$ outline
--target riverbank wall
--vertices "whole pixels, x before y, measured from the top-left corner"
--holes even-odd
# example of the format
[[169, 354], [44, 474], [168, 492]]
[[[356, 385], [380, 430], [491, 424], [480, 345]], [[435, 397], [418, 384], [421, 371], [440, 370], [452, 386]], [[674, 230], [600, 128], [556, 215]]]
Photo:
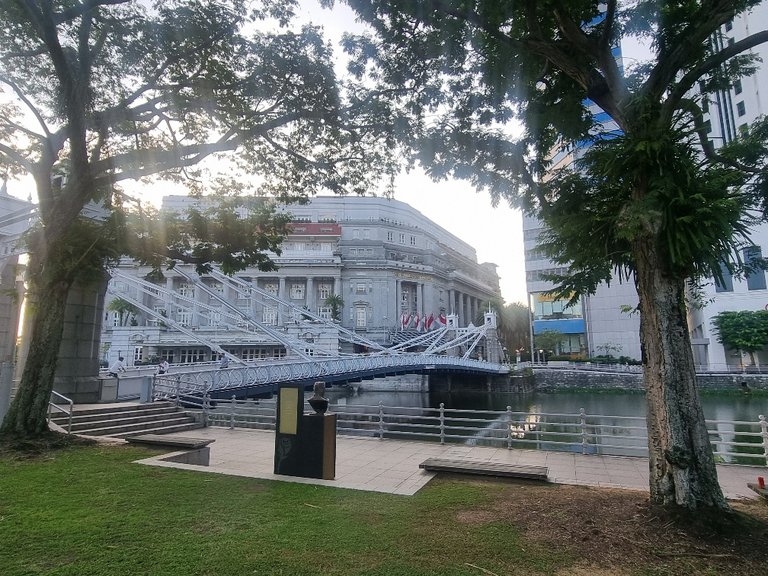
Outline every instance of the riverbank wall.
[[[629, 373], [605, 372], [581, 370], [559, 370], [534, 369], [535, 391], [549, 392], [579, 389], [636, 391], [644, 391], [643, 377], [641, 373]], [[697, 375], [697, 382], [701, 392], [743, 392], [744, 388], [742, 383], [746, 383], [749, 389], [768, 391], [768, 375], [752, 374], [735, 374], [703, 373]]]

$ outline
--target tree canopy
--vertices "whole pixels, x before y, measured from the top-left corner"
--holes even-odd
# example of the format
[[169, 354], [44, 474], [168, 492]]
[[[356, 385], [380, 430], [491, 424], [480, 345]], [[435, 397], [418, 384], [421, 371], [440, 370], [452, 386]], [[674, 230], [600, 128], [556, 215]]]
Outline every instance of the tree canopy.
[[[719, 486], [696, 386], [695, 368], [686, 321], [686, 282], [708, 276], [720, 277], [722, 266], [739, 267], [738, 248], [748, 241], [748, 230], [764, 200], [766, 169], [765, 124], [760, 122], [734, 144], [717, 150], [707, 138], [703, 118], [708, 93], [731, 87], [739, 77], [751, 74], [758, 63], [750, 50], [768, 40], [768, 30], [759, 30], [732, 42], [725, 41], [725, 25], [756, 6], [760, 0], [640, 1], [620, 6], [616, 0], [548, 0], [537, 2], [462, 0], [345, 0], [374, 33], [346, 39], [353, 73], [373, 75], [378, 93], [387, 85], [386, 109], [397, 134], [409, 134], [415, 157], [434, 179], [458, 176], [489, 192], [495, 201], [505, 199], [543, 220], [547, 230], [539, 243], [553, 261], [570, 267], [570, 273], [557, 279], [560, 296], [592, 293], [602, 280], [633, 281], [638, 289], [645, 384], [647, 389], [651, 496], [654, 503], [712, 510], [728, 508]], [[650, 61], [626, 68], [616, 52], [621, 39], [633, 36], [651, 43]]]
[[[252, 193], [287, 203], [320, 191], [361, 193], [389, 187], [388, 175], [396, 169], [390, 135], [379, 130], [379, 117], [368, 101], [347, 97], [334, 73], [331, 49], [316, 27], [289, 28], [296, 1], [164, 0], [150, 3], [131, 0], [10, 0], [0, 5], [0, 82], [4, 97], [0, 104], [0, 170], [14, 176], [28, 174], [34, 178], [39, 206], [39, 225], [29, 236], [29, 295], [36, 313], [21, 387], [2, 429], [22, 434], [39, 433], [46, 429], [45, 410], [55, 371], [67, 297], [73, 284], [102, 275], [104, 265], [128, 253], [159, 266], [164, 259], [179, 258], [202, 267], [218, 260], [230, 272], [248, 265], [270, 268], [265, 252], [277, 250], [286, 224], [266, 199], [242, 218], [241, 201], [231, 200], [214, 214], [192, 213], [182, 220], [158, 215], [131, 200], [120, 186], [125, 181], [155, 177], [187, 184], [194, 194], [214, 190], [231, 197]], [[211, 170], [212, 161], [228, 161], [220, 175]]]

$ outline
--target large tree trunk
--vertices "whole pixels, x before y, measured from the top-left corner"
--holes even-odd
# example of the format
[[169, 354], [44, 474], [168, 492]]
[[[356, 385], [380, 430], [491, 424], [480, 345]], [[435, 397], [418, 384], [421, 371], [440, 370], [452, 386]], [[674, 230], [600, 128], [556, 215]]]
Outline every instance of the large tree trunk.
[[652, 503], [666, 506], [675, 504], [690, 510], [707, 509], [729, 509], [718, 481], [715, 464], [698, 393], [693, 354], [686, 320], [685, 281], [664, 273], [666, 267], [660, 260], [652, 241], [635, 245], [636, 281], [640, 301], [641, 323], [641, 341], [648, 408], [647, 421], [649, 444], [650, 490]]
[[65, 280], [47, 282], [44, 287], [30, 290], [34, 300], [28, 303], [26, 314], [34, 314], [28, 352], [19, 388], [0, 429], [0, 433], [29, 437], [41, 435], [48, 430], [47, 415], [48, 405], [53, 387], [58, 355], [61, 342], [67, 300], [71, 283]]

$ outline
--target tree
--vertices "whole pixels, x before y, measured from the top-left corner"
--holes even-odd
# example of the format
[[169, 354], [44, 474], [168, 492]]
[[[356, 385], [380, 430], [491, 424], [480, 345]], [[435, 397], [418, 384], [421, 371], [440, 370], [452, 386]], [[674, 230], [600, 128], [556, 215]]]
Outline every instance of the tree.
[[768, 311], [764, 310], [756, 311], [723, 311], [713, 318], [713, 325], [718, 341], [727, 348], [741, 352], [747, 352], [750, 356], [752, 366], [757, 365], [754, 353], [760, 351], [768, 345]]
[[[737, 266], [733, 256], [746, 238], [750, 222], [748, 210], [766, 192], [765, 142], [750, 142], [751, 134], [765, 134], [765, 126], [753, 127], [737, 147], [716, 151], [707, 139], [701, 113], [704, 98], [755, 68], [748, 50], [768, 40], [768, 31], [761, 30], [730, 45], [722, 41], [721, 27], [757, 4], [760, 0], [638, 1], [619, 9], [617, 0], [548, 0], [536, 2], [461, 0], [345, 0], [376, 34], [346, 40], [353, 70], [361, 75], [370, 71], [381, 87], [388, 86], [387, 115], [432, 178], [460, 177], [489, 192], [494, 200], [506, 199], [542, 218], [549, 230], [543, 245], [552, 259], [570, 267], [570, 275], [558, 279], [561, 297], [592, 293], [601, 281], [634, 281], [639, 293], [644, 374], [647, 395], [651, 501], [657, 504], [712, 511], [728, 509], [717, 480], [715, 465], [699, 399], [685, 308], [686, 281], [722, 275], [720, 265]], [[619, 65], [613, 50], [622, 37], [633, 35], [652, 40], [653, 59], [629, 70]], [[592, 144], [582, 160], [549, 175], [553, 153], [578, 149], [585, 141]], [[523, 134], [515, 139], [510, 120], [520, 121]]]
[[344, 304], [343, 298], [337, 294], [330, 294], [324, 301], [324, 306], [331, 308], [331, 318], [336, 321], [340, 321], [341, 314]]
[[[73, 284], [103, 277], [104, 266], [134, 248], [144, 249], [144, 259], [157, 263], [170, 256], [186, 256], [203, 271], [210, 261], [221, 256], [230, 272], [250, 264], [269, 266], [265, 251], [278, 248], [283, 224], [266, 202], [257, 226], [243, 237], [227, 237], [226, 226], [209, 226], [199, 211], [173, 230], [157, 229], [141, 206], [130, 215], [120, 182], [157, 176], [188, 184], [197, 194], [207, 190], [248, 191], [242, 180], [207, 174], [200, 162], [228, 158], [227, 173], [240, 172], [259, 183], [257, 192], [287, 202], [321, 190], [360, 192], [376, 188], [377, 177], [391, 168], [392, 143], [376, 136], [377, 119], [363, 101], [349, 103], [338, 89], [329, 48], [316, 28], [286, 29], [295, 2], [240, 2], [232, 0], [166, 0], [150, 3], [133, 0], [9, 0], [0, 4], [0, 80], [5, 98], [0, 105], [0, 168], [12, 175], [30, 174], [35, 182], [39, 204], [39, 225], [27, 238], [30, 311], [34, 312], [29, 350], [18, 393], [4, 421], [2, 432], [23, 435], [41, 434], [47, 430], [46, 411], [56, 367], [66, 301]], [[237, 211], [228, 206], [219, 224], [232, 223]], [[146, 235], [147, 226], [159, 232], [152, 239]], [[129, 232], [132, 221], [140, 226]]]
[[527, 350], [530, 346], [530, 334], [531, 324], [530, 309], [525, 304], [519, 303], [512, 303], [505, 306], [502, 312], [502, 316], [504, 321], [502, 332], [504, 340], [507, 346], [508, 350]]
[[535, 348], [556, 354], [559, 352], [560, 345], [564, 339], [564, 334], [556, 330], [546, 330], [534, 336]]
[[107, 306], [107, 310], [118, 314], [119, 324], [121, 326], [127, 326], [129, 322], [139, 311], [137, 307], [129, 302], [121, 298], [114, 298]]

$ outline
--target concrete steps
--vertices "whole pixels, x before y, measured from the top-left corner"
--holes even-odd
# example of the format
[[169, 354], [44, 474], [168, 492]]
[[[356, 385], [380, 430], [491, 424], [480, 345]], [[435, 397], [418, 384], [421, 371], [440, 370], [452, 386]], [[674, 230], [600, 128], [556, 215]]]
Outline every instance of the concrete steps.
[[[173, 403], [157, 402], [150, 404], [131, 404], [89, 408], [75, 409], [72, 420], [72, 433], [94, 436], [103, 436], [122, 438], [143, 434], [164, 434], [195, 429], [203, 426]], [[67, 428], [68, 415], [59, 414], [51, 419], [62, 428]]]

